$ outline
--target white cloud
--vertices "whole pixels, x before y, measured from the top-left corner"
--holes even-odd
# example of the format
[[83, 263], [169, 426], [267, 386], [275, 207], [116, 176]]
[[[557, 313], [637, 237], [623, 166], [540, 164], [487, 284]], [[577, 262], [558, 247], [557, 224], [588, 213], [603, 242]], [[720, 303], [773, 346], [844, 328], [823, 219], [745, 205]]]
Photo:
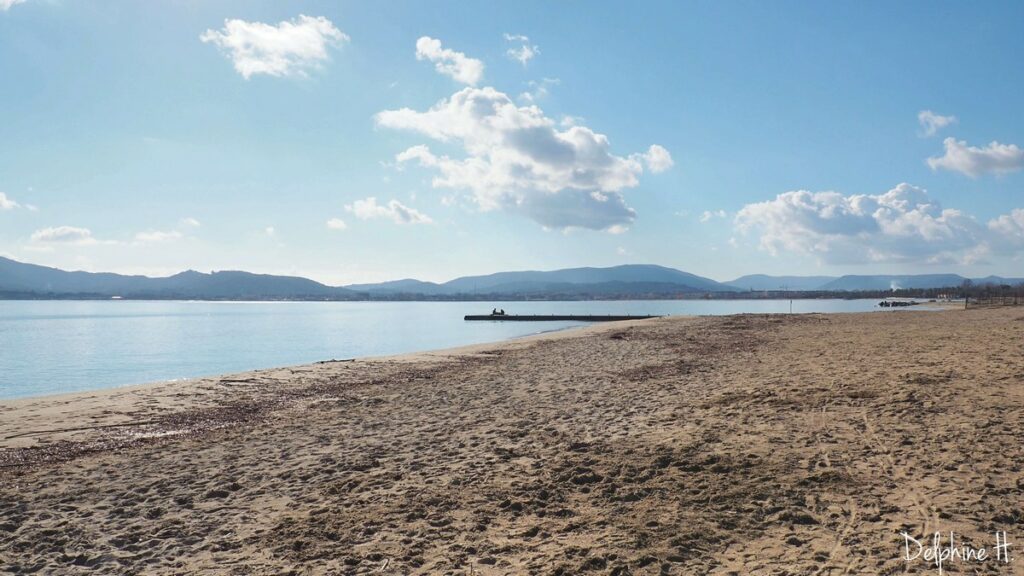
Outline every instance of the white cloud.
[[952, 171], [957, 171], [973, 177], [989, 173], [1001, 174], [1019, 170], [1024, 167], [1024, 150], [1015, 145], [1000, 144], [994, 141], [984, 148], [968, 146], [966, 141], [958, 141], [954, 138], [950, 137], [944, 140], [945, 154], [940, 157], [931, 157], [926, 160], [928, 164], [934, 171], [940, 168]]
[[536, 106], [518, 106], [505, 94], [490, 87], [462, 89], [423, 113], [407, 108], [380, 112], [375, 118], [378, 126], [416, 132], [439, 142], [458, 145], [466, 155], [462, 158], [437, 155], [426, 145], [413, 146], [395, 156], [400, 163], [414, 161], [439, 173], [433, 180], [433, 187], [470, 191], [472, 199], [482, 211], [500, 209], [525, 215], [546, 227], [558, 229], [579, 228], [606, 230], [614, 226], [626, 227], [635, 219], [635, 212], [627, 206], [621, 193], [624, 189], [637, 187], [646, 162], [652, 170], [665, 168], [671, 156], [662, 147], [652, 146], [647, 152], [623, 157], [611, 153], [609, 138], [584, 126], [574, 125], [562, 130]]
[[91, 245], [99, 242], [93, 237], [91, 231], [85, 228], [69, 226], [59, 226], [57, 227], [50, 227], [38, 230], [31, 235], [30, 240], [35, 243], [54, 244]]
[[922, 129], [923, 136], [929, 137], [934, 135], [941, 129], [957, 122], [956, 116], [945, 116], [937, 114], [929, 110], [923, 110], [918, 113], [918, 121]]
[[173, 231], [147, 231], [136, 234], [135, 239], [136, 241], [146, 243], [158, 243], [171, 241], [179, 239], [183, 237], [181, 232], [175, 230]]
[[1024, 247], [1024, 209], [1013, 209], [1009, 214], [999, 216], [988, 223], [988, 228], [995, 234], [998, 241], [1009, 243], [1009, 247]]
[[0, 191], [0, 210], [12, 210], [21, 206], [18, 203], [6, 196], [6, 194]]
[[0, 0], [0, 11], [5, 11], [18, 4], [24, 3], [27, 0]]
[[326, 18], [301, 15], [290, 21], [282, 21], [276, 25], [233, 19], [226, 20], [222, 30], [208, 30], [200, 36], [202, 42], [215, 44], [233, 61], [235, 70], [247, 79], [256, 74], [266, 74], [272, 76], [306, 76], [307, 72], [318, 68], [329, 59], [328, 48], [350, 40], [348, 36], [339, 30]]
[[428, 224], [433, 222], [431, 218], [415, 209], [404, 205], [397, 200], [391, 200], [385, 205], [378, 204], [375, 197], [369, 197], [363, 200], [357, 200], [351, 204], [344, 206], [346, 210], [362, 220], [367, 220], [381, 218], [389, 219], [398, 224]]
[[187, 217], [181, 219], [179, 223], [181, 227], [190, 228], [197, 228], [201, 226], [201, 223], [196, 219], [192, 217]]
[[347, 229], [347, 224], [342, 219], [338, 218], [332, 218], [326, 221], [326, 225], [329, 229], [336, 230], [343, 230]]
[[647, 152], [643, 154], [643, 158], [648, 167], [652, 172], [657, 173], [663, 172], [674, 166], [674, 162], [668, 150], [660, 145], [655, 144], [650, 146]]
[[264, 229], [265, 234], [268, 236], [273, 236], [276, 234], [276, 230], [273, 226], [269, 226]]
[[[532, 80], [527, 83], [531, 91], [523, 92], [517, 97], [522, 101], [528, 104], [532, 104], [539, 100], [546, 98], [550, 93], [548, 87], [560, 84], [560, 79], [556, 78], [544, 78], [539, 81]], [[567, 118], [563, 118], [562, 125], [565, 126]]]
[[416, 59], [421, 60], [428, 60], [434, 63], [437, 71], [448, 76], [461, 83], [471, 85], [475, 85], [481, 80], [485, 66], [482, 61], [468, 57], [463, 53], [443, 48], [441, 41], [424, 35], [416, 41]]
[[836, 192], [793, 191], [779, 194], [774, 200], [746, 205], [736, 214], [735, 223], [740, 232], [759, 234], [761, 248], [775, 255], [783, 251], [814, 255], [827, 263], [850, 263], [900, 261], [939, 263], [950, 262], [967, 263], [976, 262], [990, 250], [990, 235], [987, 229], [970, 216], [958, 210], [944, 209], [922, 189], [903, 183], [881, 195], [846, 195]]
[[539, 47], [529, 43], [529, 38], [524, 35], [515, 35], [506, 33], [504, 36], [506, 41], [518, 43], [520, 45], [509, 49], [506, 53], [508, 57], [519, 62], [525, 67], [530, 60], [540, 53]]
[[704, 211], [699, 218], [699, 220], [702, 224], [708, 222], [714, 218], [723, 218], [727, 217], [727, 212], [724, 210], [718, 210], [716, 211]]

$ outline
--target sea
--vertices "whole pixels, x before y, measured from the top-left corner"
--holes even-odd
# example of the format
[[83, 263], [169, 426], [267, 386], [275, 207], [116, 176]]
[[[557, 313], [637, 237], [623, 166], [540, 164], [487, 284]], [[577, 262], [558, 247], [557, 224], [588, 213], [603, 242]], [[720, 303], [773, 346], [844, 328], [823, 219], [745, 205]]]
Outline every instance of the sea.
[[495, 307], [512, 314], [717, 315], [741, 313], [832, 313], [878, 311], [877, 300], [821, 300], [712, 300], [527, 302], [199, 302], [177, 301], [0, 301], [0, 400], [83, 391], [162, 381], [170, 381], [336, 359], [399, 354], [505, 340], [583, 325], [577, 322], [464, 322], [465, 314], [488, 314]]

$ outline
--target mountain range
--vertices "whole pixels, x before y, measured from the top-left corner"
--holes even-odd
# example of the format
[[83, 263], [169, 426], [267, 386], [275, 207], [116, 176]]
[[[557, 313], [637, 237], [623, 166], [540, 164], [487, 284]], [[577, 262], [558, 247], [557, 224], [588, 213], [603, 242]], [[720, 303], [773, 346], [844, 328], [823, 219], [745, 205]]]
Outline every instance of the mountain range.
[[781, 276], [751, 275], [740, 277], [725, 284], [745, 290], [763, 291], [767, 290], [794, 291], [872, 291], [906, 289], [927, 289], [949, 287], [960, 287], [967, 281], [977, 285], [1016, 285], [1024, 283], [1024, 278], [993, 276], [981, 278], [969, 278], [956, 274], [922, 274], [918, 275], [864, 275], [826, 276]]
[[[200, 272], [190, 270], [166, 277], [151, 277], [63, 270], [0, 258], [0, 298], [92, 298], [250, 300], [318, 300], [510, 298], [554, 299], [684, 297], [716, 293], [726, 297], [742, 296], [743, 292], [788, 291], [818, 292], [873, 291], [961, 286], [968, 278], [953, 274], [906, 275], [794, 276], [749, 275], [724, 283], [671, 268], [654, 265], [625, 265], [606, 268], [577, 268], [548, 271], [520, 271], [461, 277], [441, 284], [412, 279], [334, 287], [301, 277], [258, 274], [240, 271]], [[969, 280], [976, 284], [1022, 284], [1024, 278], [988, 277]]]

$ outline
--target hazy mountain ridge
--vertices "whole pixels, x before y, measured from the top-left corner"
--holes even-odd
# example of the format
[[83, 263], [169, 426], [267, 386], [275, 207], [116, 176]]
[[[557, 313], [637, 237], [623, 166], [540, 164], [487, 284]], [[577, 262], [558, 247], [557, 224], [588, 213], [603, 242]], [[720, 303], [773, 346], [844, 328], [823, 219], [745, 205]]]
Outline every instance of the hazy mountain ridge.
[[965, 281], [969, 281], [973, 284], [982, 285], [988, 284], [999, 285], [1016, 285], [1024, 282], [1024, 278], [1011, 278], [996, 276], [989, 276], [984, 278], [972, 279], [956, 274], [923, 274], [919, 275], [845, 275], [821, 286], [821, 290], [849, 291], [866, 290], [905, 289], [955, 287], [962, 286]]
[[969, 278], [956, 274], [883, 275], [805, 276], [774, 276], [758, 274], [741, 277], [725, 283], [744, 290], [793, 291], [867, 291], [902, 289], [926, 289], [962, 286], [966, 280], [976, 285], [1015, 285], [1024, 283], [1024, 278], [1001, 277], [992, 275], [982, 278]]
[[654, 289], [668, 293], [731, 292], [737, 289], [713, 280], [670, 268], [654, 265], [622, 265], [608, 268], [585, 267], [547, 271], [509, 271], [485, 275], [460, 277], [441, 284], [430, 283], [413, 280], [404, 280], [374, 284], [348, 285], [348, 289], [369, 293], [444, 295], [514, 293], [536, 294], [552, 292], [582, 294], [591, 292], [606, 293], [635, 289], [639, 292], [649, 293]]
[[72, 272], [0, 258], [0, 292], [44, 296], [87, 296], [137, 298], [212, 299], [356, 299], [356, 293], [343, 288], [332, 287], [301, 277], [277, 276], [236, 271], [202, 273], [189, 270], [169, 277], [155, 278], [143, 276], [129, 276], [110, 273]]
[[762, 274], [744, 275], [725, 284], [744, 290], [818, 290], [824, 285], [839, 278], [834, 276], [773, 276]]
[[[378, 299], [446, 299], [495, 297], [530, 298], [644, 298], [689, 296], [713, 293], [736, 297], [747, 291], [787, 291], [822, 292], [885, 291], [893, 289], [923, 289], [961, 286], [968, 278], [955, 274], [897, 275], [791, 276], [748, 275], [726, 283], [658, 265], [625, 265], [606, 268], [585, 267], [548, 271], [513, 271], [457, 278], [441, 284], [412, 279], [334, 287], [301, 277], [258, 274], [241, 271], [199, 272], [190, 270], [162, 278], [64, 270], [20, 262], [0, 257], [0, 297], [31, 298], [122, 298], [241, 300], [355, 300]], [[990, 276], [971, 280], [975, 284], [1022, 284], [1024, 279]]]

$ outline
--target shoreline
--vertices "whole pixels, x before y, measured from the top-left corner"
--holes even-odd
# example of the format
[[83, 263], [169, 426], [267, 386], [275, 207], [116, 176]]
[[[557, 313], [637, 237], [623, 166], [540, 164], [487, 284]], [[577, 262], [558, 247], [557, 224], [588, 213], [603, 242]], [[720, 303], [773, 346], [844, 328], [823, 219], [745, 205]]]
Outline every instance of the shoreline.
[[[92, 390], [0, 400], [0, 450], [30, 448], [42, 439], [48, 442], [75, 441], [88, 442], [89, 438], [80, 438], [85, 432], [116, 427], [145, 427], [151, 424], [136, 425], [132, 422], [150, 422], [151, 416], [206, 407], [210, 404], [230, 403], [234, 385], [251, 381], [284, 386], [285, 391], [295, 384], [287, 382], [298, 372], [313, 378], [330, 378], [336, 371], [350, 366], [371, 367], [382, 364], [407, 365], [442, 363], [476, 356], [495, 350], [513, 350], [540, 342], [601, 333], [617, 327], [628, 328], [649, 320], [632, 320], [621, 322], [574, 326], [490, 342], [439, 349], [388, 355], [326, 360], [310, 363], [227, 373], [213, 376], [161, 381]], [[52, 427], [50, 433], [21, 435], [28, 426], [32, 432], [47, 430], [31, 426], [60, 418], [62, 423], [59, 427]], [[6, 465], [0, 452], [0, 470]]]
[[[137, 573], [234, 572], [270, 574], [292, 569], [314, 573], [391, 574], [625, 573], [640, 574], [741, 573], [922, 573], [931, 568], [900, 559], [901, 531], [919, 540], [936, 530], [984, 543], [993, 529], [1005, 529], [1011, 542], [1022, 538], [1016, 510], [1024, 491], [1016, 472], [1024, 455], [1024, 360], [1017, 349], [1024, 332], [1024, 309], [1012, 308], [901, 315], [865, 313], [678, 317], [598, 325], [461, 348], [235, 374], [181, 390], [145, 386], [129, 392], [79, 393], [57, 400], [23, 399], [17, 408], [0, 401], [0, 458], [23, 467], [0, 470], [0, 571]], [[936, 438], [949, 437], [973, 450], [921, 451]], [[43, 423], [48, 433], [11, 438], [11, 431], [32, 431]]]
[[0, 398], [0, 412], [6, 407], [14, 408], [19, 403], [31, 402], [37, 400], [72, 401], [79, 396], [90, 396], [97, 394], [124, 392], [137, 392], [149, 389], [224, 380], [236, 377], [249, 377], [263, 373], [294, 369], [302, 369], [324, 364], [351, 362], [392, 361], [401, 361], [406, 357], [417, 357], [444, 354], [457, 355], [464, 350], [470, 350], [482, 347], [491, 347], [510, 342], [525, 341], [536, 338], [542, 338], [548, 335], [578, 330], [592, 329], [599, 325], [569, 326], [475, 344], [386, 355], [366, 356], [359, 356], [351, 358], [319, 360], [307, 363], [289, 364], [202, 376], [168, 379], [86, 390], [9, 398]]
[[[19, 402], [46, 399], [70, 399], [78, 395], [91, 395], [96, 393], [122, 391], [131, 392], [141, 388], [158, 387], [175, 385], [188, 386], [193, 383], [217, 380], [234, 376], [304, 367], [337, 361], [380, 359], [430, 353], [442, 353], [448, 350], [457, 350], [461, 348], [481, 346], [491, 346], [501, 343], [533, 338], [547, 334], [593, 328], [595, 326], [584, 324], [577, 326], [570, 326], [548, 330], [541, 330], [535, 333], [510, 337], [503, 339], [449, 348], [442, 348], [375, 356], [358, 356], [341, 360], [334, 359], [256, 368], [246, 370], [222, 372], [206, 375], [153, 380], [101, 388], [6, 398], [0, 397], [0, 412], [6, 405]], [[935, 311], [953, 309], [961, 309], [957, 302], [941, 302], [923, 302], [917, 306], [901, 308], [870, 310], [872, 311], [792, 312], [791, 314], [854, 314], [882, 312]], [[192, 300], [179, 302], [245, 304], [284, 303], [302, 303], [302, 301], [205, 301]], [[664, 318], [697, 317], [713, 317], [717, 315], [684, 314], [674, 315], [668, 314]], [[790, 314], [789, 312], [741, 312], [722, 316], [729, 316], [747, 314]], [[134, 302], [166, 302], [163, 300], [139, 300]], [[633, 319], [614, 323], [633, 322]]]

